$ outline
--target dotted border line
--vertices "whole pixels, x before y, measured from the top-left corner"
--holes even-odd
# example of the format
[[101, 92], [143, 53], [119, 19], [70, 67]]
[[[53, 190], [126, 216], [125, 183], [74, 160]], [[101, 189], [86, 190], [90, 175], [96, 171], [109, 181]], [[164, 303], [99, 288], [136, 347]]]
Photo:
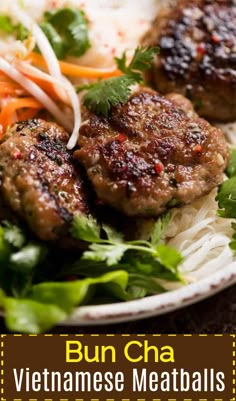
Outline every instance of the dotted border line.
[[236, 389], [236, 336], [235, 334], [231, 334], [232, 340], [232, 389], [233, 399], [232, 397], [231, 401], [235, 401]]
[[[1, 387], [0, 389], [1, 401], [7, 401], [4, 397], [4, 355], [4, 337], [8, 336], [5, 334], [1, 334], [0, 339], [0, 379]], [[231, 401], [236, 401], [235, 395], [236, 393], [236, 334], [230, 334], [233, 340], [232, 341], [232, 394], [235, 396], [229, 400]], [[151, 334], [152, 337], [160, 337], [164, 336], [171, 337], [175, 337], [179, 336], [188, 337], [197, 336], [193, 334], [181, 334], [183, 335], [175, 334]], [[95, 337], [104, 336], [104, 334], [75, 334], [74, 337], [81, 337], [88, 336]], [[45, 399], [41, 400], [32, 398], [27, 401], [53, 401], [53, 399]], [[117, 334], [124, 337], [129, 337], [133, 336], [133, 334]], [[26, 336], [25, 334], [13, 334], [14, 337], [19, 337]], [[67, 337], [71, 336], [71, 334], [59, 334], [60, 337]], [[56, 336], [53, 334], [43, 334], [44, 337], [51, 337]], [[113, 337], [118, 335], [116, 334], [105, 334], [106, 337]], [[207, 337], [209, 334], [198, 334], [197, 337]], [[225, 334], [213, 334], [214, 337], [223, 337]], [[39, 334], [29, 334], [28, 337], [37, 337]], [[137, 337], [145, 337], [147, 334], [136, 334]], [[119, 401], [135, 401], [132, 399], [122, 399]], [[59, 401], [73, 401], [70, 399], [59, 399]], [[25, 401], [22, 399], [17, 399], [15, 398], [11, 401]], [[215, 399], [212, 401], [224, 401], [224, 399]], [[74, 401], [84, 401], [84, 399], [74, 399]], [[90, 399], [90, 401], [100, 401], [100, 399]], [[117, 401], [114, 399], [107, 399], [104, 401]], [[136, 401], [146, 401], [146, 399], [136, 399]], [[169, 399], [166, 401], [179, 401], [176, 399]], [[181, 401], [191, 401], [194, 399], [184, 399]], [[202, 398], [197, 401], [208, 401], [208, 399], [202, 399]], [[152, 399], [152, 401], [163, 401], [160, 399]]]
[[[186, 337], [195, 337], [193, 336], [202, 337], [209, 337], [207, 336], [222, 337], [223, 337], [229, 334], [227, 334], [11, 334], [11, 336], [16, 337], [26, 336], [33, 337], [41, 336], [48, 337], [58, 336], [61, 337], [68, 337], [70, 336], [81, 337], [85, 336], [96, 337], [102, 336], [111, 337], [119, 336], [124, 337], [134, 337], [132, 336], [143, 337], [149, 336], [156, 337], [161, 337], [165, 336], [170, 337], [175, 337], [179, 336]], [[230, 337], [236, 338], [236, 334], [230, 334]], [[158, 401], [161, 399], [155, 399], [152, 401]], [[205, 399], [200, 399], [200, 401], [205, 401]], [[216, 399], [216, 401], [220, 401], [222, 399]], [[2, 337], [7, 335], [5, 334], [0, 336], [2, 336]], [[37, 399], [35, 399], [30, 400], [33, 401]], [[122, 400], [126, 401], [126, 399]], [[82, 401], [82, 398], [81, 400], [78, 401]], [[110, 401], [110, 399], [107, 400]], [[188, 398], [187, 401], [189, 401]], [[187, 400], [182, 400], [185, 401]]]
[[6, 337], [6, 334], [1, 334], [0, 341], [0, 381], [1, 385], [0, 390], [1, 400], [4, 401], [4, 337]]
[[[132, 399], [128, 399], [124, 398], [126, 399], [121, 399], [118, 401], [146, 401], [146, 399], [138, 399], [134, 400], [132, 397]], [[59, 399], [59, 401], [84, 401], [84, 399], [80, 398], [82, 399], [73, 399], [75, 400], [69, 399]], [[42, 399], [44, 400], [36, 399], [28, 399], [28, 401], [53, 401], [53, 399]], [[14, 399], [11, 401], [25, 401], [22, 399]], [[169, 399], [166, 401], [180, 401], [177, 399]], [[105, 401], [117, 401], [114, 399], [105, 399]], [[193, 401], [193, 399], [184, 399], [181, 401]], [[90, 401], [100, 401], [100, 399], [90, 399]], [[208, 399], [198, 399], [198, 401], [208, 401]], [[215, 399], [212, 401], [225, 401], [222, 399]], [[160, 399], [152, 399], [152, 401], [163, 401]], [[2, 398], [2, 401], [6, 401], [6, 400]]]

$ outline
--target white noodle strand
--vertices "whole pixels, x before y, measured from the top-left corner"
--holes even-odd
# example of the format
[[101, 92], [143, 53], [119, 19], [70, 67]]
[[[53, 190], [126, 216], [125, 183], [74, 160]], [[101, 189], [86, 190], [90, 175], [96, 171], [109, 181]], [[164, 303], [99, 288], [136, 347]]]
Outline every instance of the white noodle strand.
[[67, 119], [65, 118], [62, 111], [50, 97], [36, 84], [22, 74], [20, 72], [4, 59], [0, 57], [0, 70], [21, 86], [42, 104], [55, 118], [58, 122], [64, 126], [67, 130], [71, 130], [71, 126]]

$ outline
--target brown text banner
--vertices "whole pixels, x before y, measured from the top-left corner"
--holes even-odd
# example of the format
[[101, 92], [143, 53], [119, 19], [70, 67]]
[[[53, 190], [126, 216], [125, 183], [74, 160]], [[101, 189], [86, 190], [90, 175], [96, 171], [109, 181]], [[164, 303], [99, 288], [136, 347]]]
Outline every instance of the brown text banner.
[[235, 335], [100, 335], [1, 335], [1, 400], [13, 401], [91, 401], [115, 400], [164, 401], [224, 401], [235, 400]]

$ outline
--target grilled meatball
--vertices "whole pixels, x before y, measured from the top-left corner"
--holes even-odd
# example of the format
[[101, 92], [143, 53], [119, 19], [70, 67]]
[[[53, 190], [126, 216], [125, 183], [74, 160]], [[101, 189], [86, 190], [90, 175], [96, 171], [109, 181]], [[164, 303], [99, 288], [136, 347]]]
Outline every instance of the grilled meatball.
[[152, 79], [157, 89], [162, 93], [177, 92], [190, 98], [201, 116], [211, 119], [223, 121], [236, 120], [236, 0], [178, 0], [176, 6], [165, 10], [162, 14], [158, 16], [151, 30], [145, 39], [146, 44], [156, 44], [160, 46], [160, 53], [157, 57], [151, 72]]
[[72, 164], [72, 157], [65, 147], [69, 136], [59, 125], [41, 120], [29, 120], [14, 125], [9, 131], [0, 146], [1, 192], [7, 205], [20, 217], [25, 220], [33, 232], [41, 239], [47, 241], [54, 241], [66, 236], [73, 216], [80, 213], [89, 213], [87, 193], [80, 169]]
[[228, 162], [229, 154], [227, 145], [221, 131], [196, 115], [190, 102], [181, 95], [171, 95], [164, 97], [149, 89], [141, 89], [132, 95], [127, 104], [113, 108], [108, 119], [93, 115], [81, 127], [79, 140], [80, 150], [76, 151], [75, 155], [85, 167], [89, 178], [99, 198], [104, 202], [130, 216], [156, 217], [168, 208], [177, 205], [187, 204], [208, 193], [215, 187], [222, 182], [224, 170]]

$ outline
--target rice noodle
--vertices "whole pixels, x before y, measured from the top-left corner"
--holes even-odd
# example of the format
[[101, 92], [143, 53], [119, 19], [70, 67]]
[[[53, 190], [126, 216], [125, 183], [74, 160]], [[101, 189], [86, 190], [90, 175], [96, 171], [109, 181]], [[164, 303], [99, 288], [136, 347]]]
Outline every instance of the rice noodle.
[[171, 224], [168, 229], [167, 236], [170, 238], [168, 244], [180, 250], [185, 258], [180, 270], [188, 283], [194, 280], [199, 280], [208, 276], [223, 268], [227, 265], [233, 262], [234, 258], [233, 254], [229, 247], [229, 243], [232, 237], [231, 221], [226, 219], [220, 218], [217, 214], [218, 205], [215, 199], [218, 190], [213, 190], [210, 194], [196, 201], [192, 204], [182, 208], [174, 210]]
[[66, 129], [71, 130], [71, 125], [67, 118], [66, 120], [62, 111], [50, 97], [36, 84], [22, 74], [20, 72], [4, 59], [0, 57], [0, 70], [21, 86], [41, 103], [55, 118], [59, 123], [63, 125]]
[[66, 83], [64, 83], [49, 75], [28, 63], [24, 61], [19, 60], [15, 59], [17, 60], [14, 60], [14, 66], [21, 72], [25, 75], [29, 77], [29, 78], [34, 77], [41, 79], [52, 84], [53, 84], [54, 89], [60, 99], [66, 104], [70, 104], [70, 101], [67, 92], [67, 87]]
[[67, 147], [70, 151], [72, 149], [76, 146], [78, 139], [79, 135], [79, 131], [81, 124], [82, 120], [80, 107], [79, 98], [77, 94], [74, 89], [73, 85], [70, 82], [70, 81], [65, 78], [65, 82], [67, 82], [67, 86], [66, 90], [67, 90], [70, 97], [74, 113], [74, 127], [69, 141], [67, 145]]

